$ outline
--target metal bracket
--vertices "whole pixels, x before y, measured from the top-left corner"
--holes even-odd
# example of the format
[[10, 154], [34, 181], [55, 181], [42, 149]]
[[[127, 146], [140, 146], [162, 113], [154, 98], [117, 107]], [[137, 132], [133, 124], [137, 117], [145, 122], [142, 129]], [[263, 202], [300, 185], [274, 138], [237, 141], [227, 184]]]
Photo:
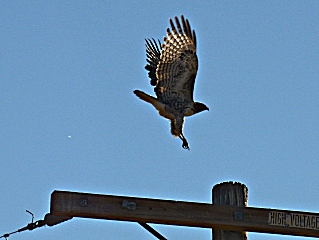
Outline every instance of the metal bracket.
[[87, 207], [88, 205], [88, 199], [86, 198], [81, 198], [79, 201], [79, 205], [82, 207]]
[[241, 211], [234, 211], [234, 218], [235, 220], [239, 220], [242, 221], [243, 219], [243, 212]]
[[143, 223], [139, 222], [139, 224], [152, 234], [159, 240], [167, 240], [167, 238], [166, 238], [150, 226], [147, 223]]
[[122, 203], [122, 207], [123, 207], [129, 210], [136, 210], [136, 204], [135, 202], [131, 202], [127, 200], [123, 200]]

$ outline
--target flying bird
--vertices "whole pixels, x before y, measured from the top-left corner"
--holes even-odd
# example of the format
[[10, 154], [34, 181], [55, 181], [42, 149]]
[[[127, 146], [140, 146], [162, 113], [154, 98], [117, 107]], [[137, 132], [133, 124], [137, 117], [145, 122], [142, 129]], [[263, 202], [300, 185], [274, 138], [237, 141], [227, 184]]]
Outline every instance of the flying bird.
[[133, 93], [141, 99], [153, 105], [162, 117], [170, 120], [170, 128], [171, 134], [175, 137], [179, 137], [182, 141], [182, 147], [189, 150], [190, 149], [187, 141], [183, 134], [184, 118], [209, 109], [205, 104], [198, 102], [194, 102], [193, 96], [195, 80], [198, 68], [198, 59], [196, 53], [196, 39], [195, 30], [192, 31], [188, 20], [181, 15], [181, 25], [178, 17], [175, 17], [176, 28], [172, 19], [169, 19], [171, 30], [167, 27], [167, 36], [164, 37], [164, 43], [157, 42], [153, 39], [146, 39], [146, 48], [147, 64], [145, 68], [148, 72], [150, 83], [154, 88], [156, 98], [136, 89]]

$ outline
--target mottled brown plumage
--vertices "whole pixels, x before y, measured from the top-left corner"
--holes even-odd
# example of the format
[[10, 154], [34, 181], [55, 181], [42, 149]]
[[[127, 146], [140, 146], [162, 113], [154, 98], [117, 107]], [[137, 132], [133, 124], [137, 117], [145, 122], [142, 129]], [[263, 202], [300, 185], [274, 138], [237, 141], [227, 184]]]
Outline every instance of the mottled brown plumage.
[[183, 134], [184, 117], [193, 115], [205, 110], [209, 110], [205, 104], [193, 101], [193, 97], [194, 85], [198, 67], [198, 61], [196, 53], [196, 38], [195, 31], [192, 31], [188, 21], [181, 15], [181, 25], [179, 19], [175, 16], [176, 28], [171, 18], [170, 20], [171, 30], [167, 27], [167, 37], [164, 37], [164, 43], [158, 45], [154, 39], [146, 39], [146, 52], [148, 64], [144, 68], [149, 71], [150, 82], [152, 86], [155, 86], [154, 90], [156, 98], [138, 90], [133, 92], [141, 99], [153, 105], [158, 111], [160, 115], [171, 121], [171, 133], [174, 137], [178, 137], [183, 141], [182, 148], [189, 149], [188, 143]]

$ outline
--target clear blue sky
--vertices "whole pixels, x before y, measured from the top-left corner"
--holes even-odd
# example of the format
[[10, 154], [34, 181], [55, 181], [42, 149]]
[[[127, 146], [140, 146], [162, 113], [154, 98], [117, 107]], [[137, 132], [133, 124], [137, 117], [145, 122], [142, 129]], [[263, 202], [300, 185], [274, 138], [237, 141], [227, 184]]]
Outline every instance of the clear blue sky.
[[[319, 187], [318, 183], [319, 159], [319, 48], [318, 1], [282, 1], [164, 1], [90, 1], [1, 1], [0, 6], [0, 132], [1, 190], [0, 235], [25, 226], [31, 219], [26, 209], [33, 212], [37, 221], [49, 211], [50, 195], [54, 190], [61, 190], [211, 203], [211, 188], [222, 181], [238, 181], [247, 185], [249, 192], [249, 206], [318, 212]], [[182, 14], [186, 16], [197, 33], [199, 66], [195, 89], [195, 99], [208, 105], [211, 110], [186, 119], [184, 131], [190, 145], [190, 152], [181, 148], [181, 141], [170, 136], [168, 121], [160, 117], [153, 108], [137, 98], [132, 91], [138, 89], [153, 94], [145, 69], [145, 55], [144, 38], [152, 37], [162, 39], [169, 24], [168, 19]], [[136, 223], [82, 219], [74, 219], [53, 227], [45, 227], [12, 235], [9, 240], [52, 239], [155, 239]], [[211, 239], [210, 230], [158, 225], [152, 225], [168, 239]], [[249, 233], [249, 240], [282, 239], [304, 239], [299, 237]]]

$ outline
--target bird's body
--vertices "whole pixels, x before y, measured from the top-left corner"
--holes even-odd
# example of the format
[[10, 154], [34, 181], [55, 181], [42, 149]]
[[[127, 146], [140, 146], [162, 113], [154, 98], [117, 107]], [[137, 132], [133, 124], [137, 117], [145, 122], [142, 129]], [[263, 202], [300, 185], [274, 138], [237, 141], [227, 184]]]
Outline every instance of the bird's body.
[[170, 23], [172, 32], [167, 28], [167, 37], [164, 37], [164, 43], [158, 45], [155, 40], [146, 39], [147, 66], [144, 68], [149, 71], [150, 83], [155, 86], [154, 90], [156, 98], [149, 95], [141, 91], [135, 89], [134, 93], [141, 99], [153, 105], [158, 111], [160, 115], [171, 121], [171, 132], [174, 137], [179, 137], [183, 142], [182, 148], [189, 149], [188, 143], [183, 134], [184, 117], [193, 115], [204, 110], [209, 110], [206, 105], [193, 101], [193, 95], [194, 85], [198, 67], [198, 61], [196, 53], [196, 37], [195, 32], [191, 30], [188, 20], [181, 15], [182, 27], [177, 17], [174, 18], [177, 26], [177, 31], [171, 18]]

